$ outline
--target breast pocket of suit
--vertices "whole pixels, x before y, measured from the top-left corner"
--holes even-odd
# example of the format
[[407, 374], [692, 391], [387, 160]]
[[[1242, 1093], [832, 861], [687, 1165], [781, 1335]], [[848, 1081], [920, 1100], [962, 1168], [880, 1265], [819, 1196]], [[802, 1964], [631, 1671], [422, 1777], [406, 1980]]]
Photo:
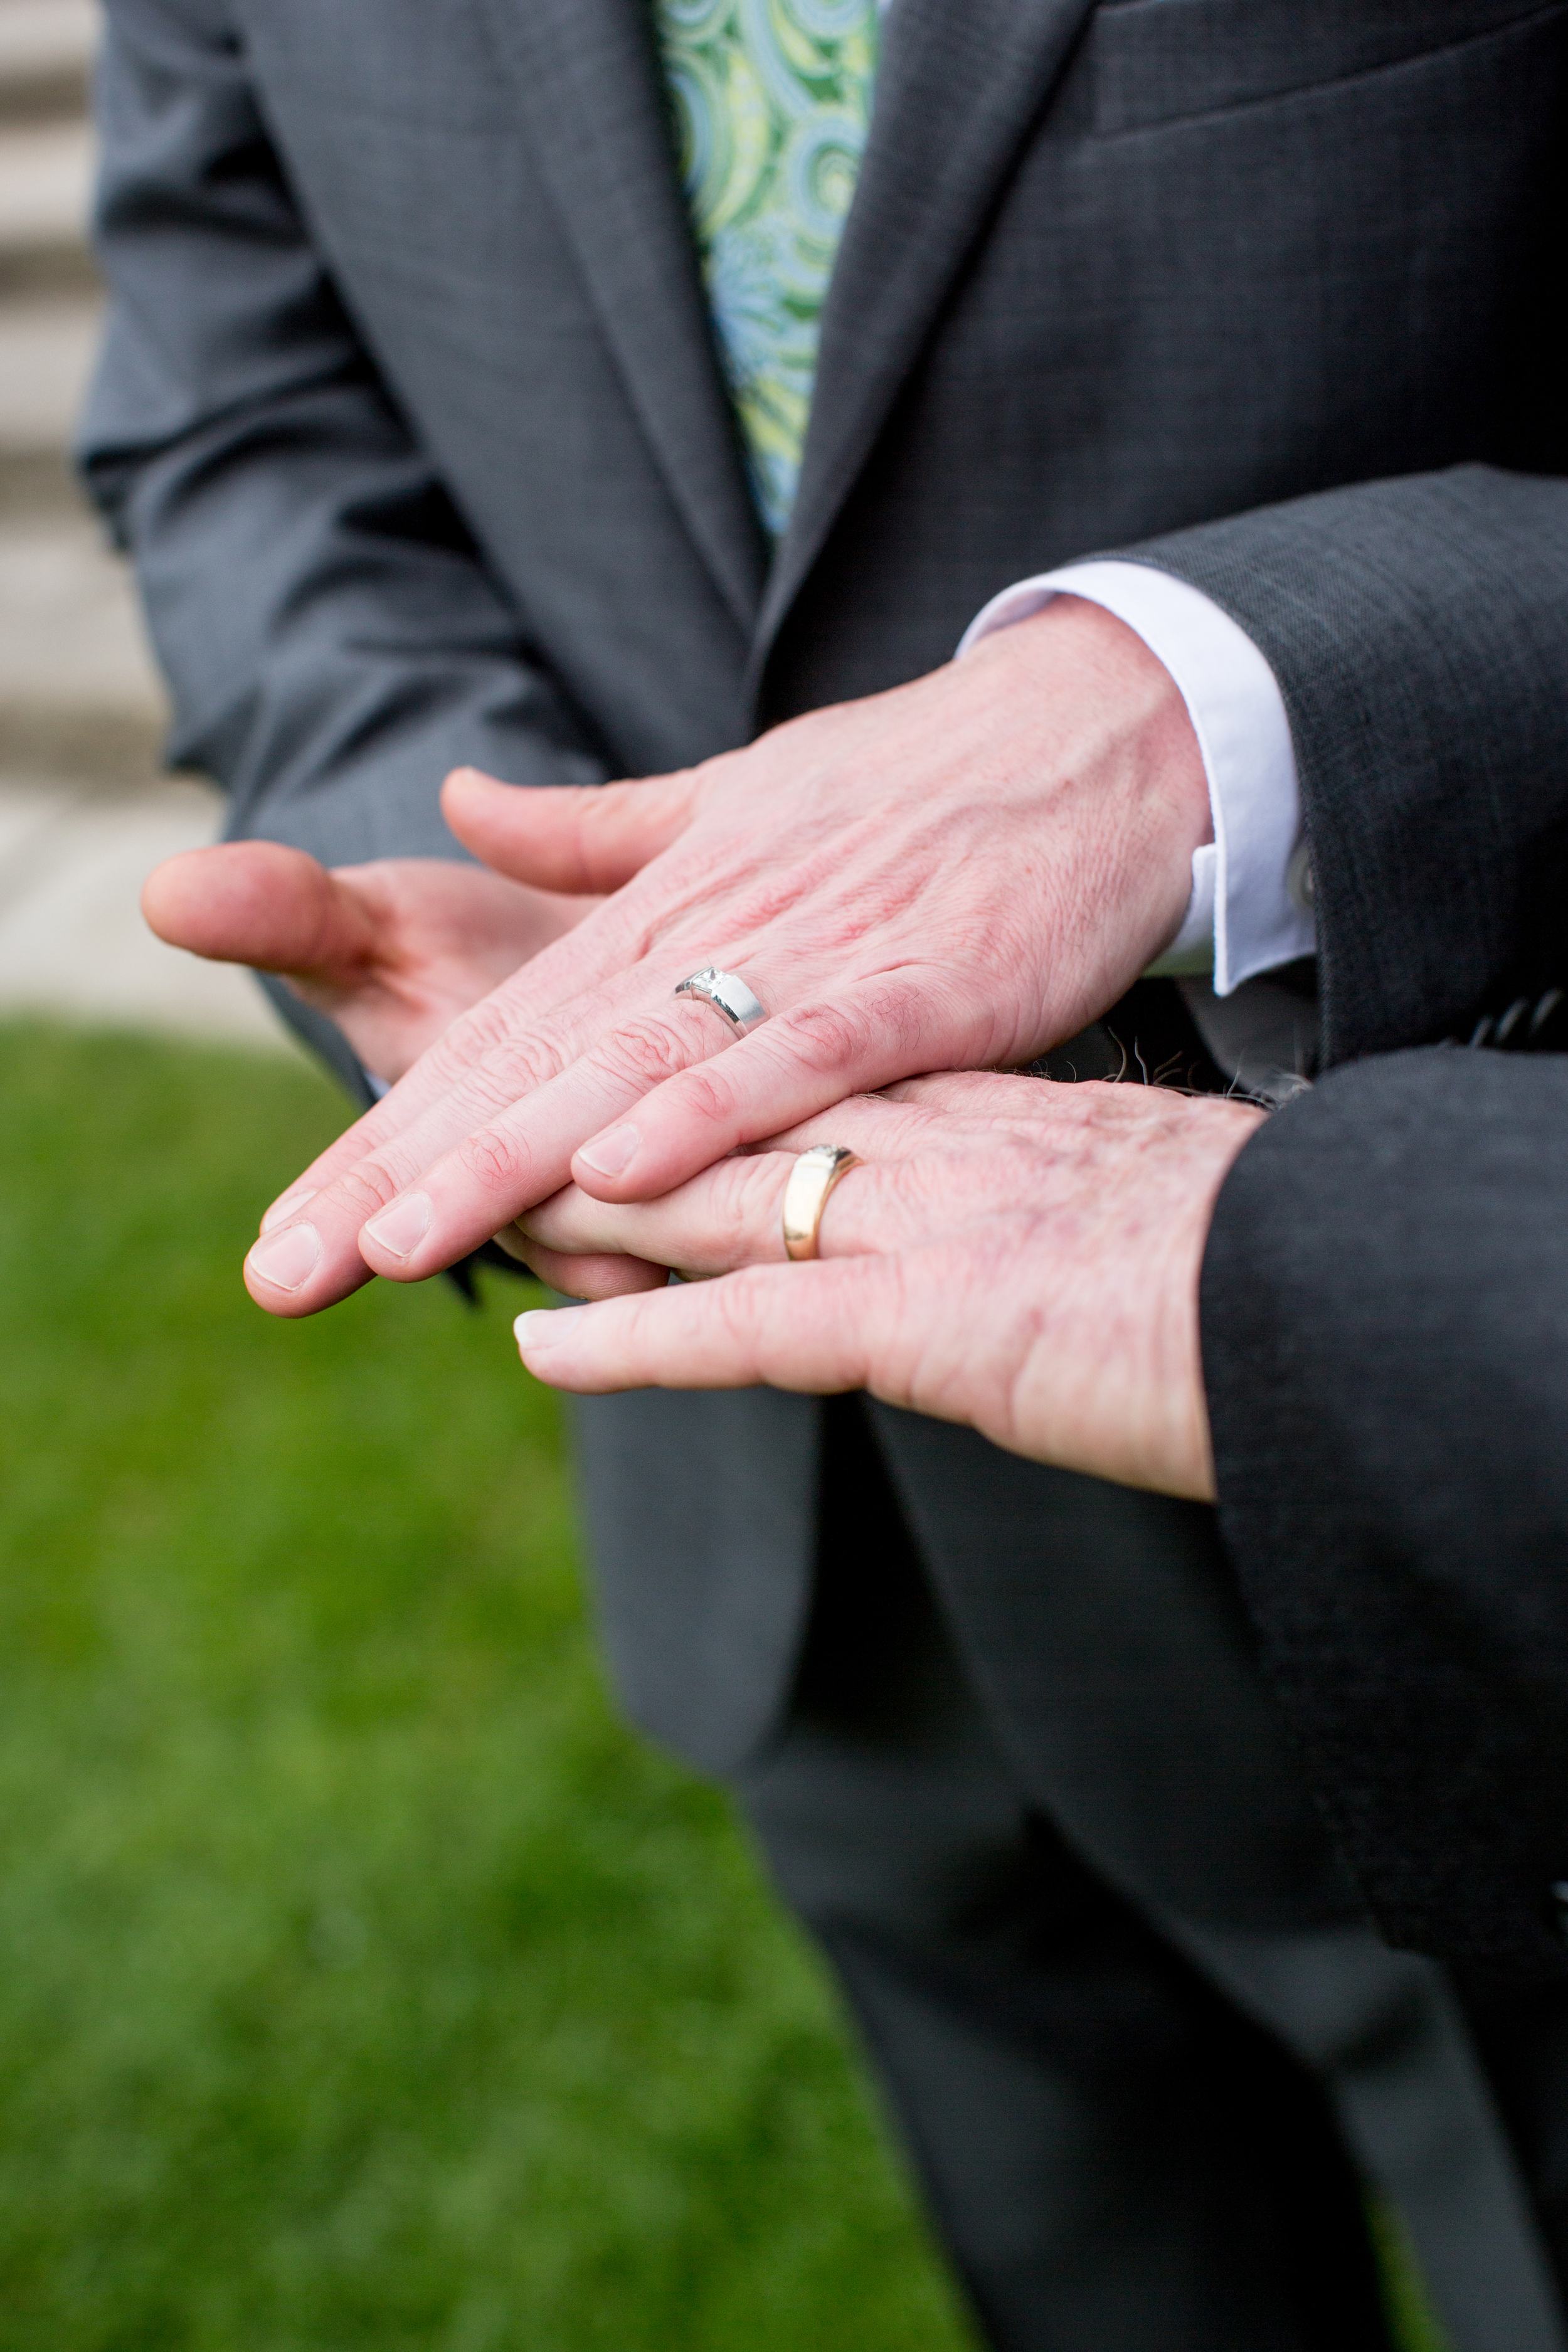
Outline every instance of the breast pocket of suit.
[[1096, 133], [1104, 138], [1284, 97], [1407, 64], [1562, 14], [1561, 0], [1106, 0], [1090, 23], [1088, 38]]

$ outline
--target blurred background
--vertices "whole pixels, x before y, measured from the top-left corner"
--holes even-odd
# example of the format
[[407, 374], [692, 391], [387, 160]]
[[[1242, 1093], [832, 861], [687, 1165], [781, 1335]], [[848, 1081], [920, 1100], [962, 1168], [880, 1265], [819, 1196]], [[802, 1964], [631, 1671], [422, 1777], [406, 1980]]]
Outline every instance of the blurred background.
[[92, 166], [85, 94], [96, 19], [89, 0], [0, 0], [0, 2343], [6, 2352], [954, 2352], [965, 2341], [814, 1961], [773, 1909], [721, 1801], [626, 1735], [608, 1705], [586, 1627], [556, 1404], [519, 1373], [507, 1327], [521, 1294], [502, 1283], [468, 1310], [447, 1286], [371, 1289], [315, 1325], [272, 1325], [247, 1304], [237, 1270], [261, 1207], [343, 1121], [342, 1100], [279, 1037], [250, 982], [164, 950], [140, 925], [136, 894], [153, 862], [214, 832], [211, 794], [159, 774], [160, 699], [126, 582], [71, 486], [65, 449], [93, 348], [100, 299], [82, 232]]

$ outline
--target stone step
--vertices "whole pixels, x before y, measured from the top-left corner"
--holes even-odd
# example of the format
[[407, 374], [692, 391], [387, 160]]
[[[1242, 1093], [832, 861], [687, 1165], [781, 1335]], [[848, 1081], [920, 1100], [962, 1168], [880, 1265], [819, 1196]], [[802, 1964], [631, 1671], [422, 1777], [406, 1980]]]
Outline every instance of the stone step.
[[168, 780], [140, 796], [106, 799], [41, 779], [0, 779], [0, 1013], [39, 1012], [116, 1026], [158, 1029], [249, 1045], [268, 1051], [295, 1051], [249, 975], [170, 950], [147, 930], [139, 912], [140, 887], [153, 866], [168, 856], [214, 838], [218, 822], [216, 796], [198, 785]]
[[17, 518], [75, 510], [81, 497], [70, 476], [67, 455], [95, 356], [100, 328], [100, 305], [80, 297], [0, 304], [0, 530]]
[[101, 306], [92, 299], [36, 299], [0, 307], [0, 448], [65, 448], [70, 437], [96, 352], [101, 324]]
[[93, 163], [83, 111], [98, 13], [91, 0], [0, 0], [0, 1011], [31, 1010], [287, 1048], [278, 1025], [247, 976], [179, 955], [154, 940], [141, 920], [137, 898], [146, 872], [162, 857], [215, 835], [217, 803], [204, 787], [159, 773], [164, 708], [125, 569], [109, 551], [69, 478], [66, 454], [97, 346], [100, 304], [85, 237]]
[[[12, 127], [0, 135], [0, 298], [8, 300], [33, 293], [91, 289], [99, 280], [86, 241], [93, 174], [93, 150], [90, 131], [83, 121]], [[0, 0], [0, 15], [16, 1]]]
[[165, 719], [165, 700], [148, 651], [127, 570], [106, 548], [96, 521], [83, 513], [41, 519], [10, 519], [0, 531], [0, 773], [44, 772], [124, 790], [144, 787], [156, 775]]
[[97, 12], [89, 0], [0, 0], [0, 125], [83, 112], [86, 105], [90, 63], [98, 37]]

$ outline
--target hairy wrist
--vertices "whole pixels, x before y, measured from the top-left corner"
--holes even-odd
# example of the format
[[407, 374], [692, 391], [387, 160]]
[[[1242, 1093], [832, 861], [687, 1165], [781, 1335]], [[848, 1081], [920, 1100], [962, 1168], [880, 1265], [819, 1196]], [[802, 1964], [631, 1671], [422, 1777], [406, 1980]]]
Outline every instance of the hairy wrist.
[[984, 639], [964, 658], [979, 691], [1002, 702], [1030, 754], [1057, 775], [1060, 805], [1079, 795], [1095, 846], [1089, 870], [1097, 890], [1089, 910], [1117, 940], [1121, 986], [1163, 950], [1181, 927], [1191, 895], [1193, 854], [1214, 837], [1211, 804], [1202, 751], [1184, 698], [1170, 672], [1136, 631], [1099, 604], [1063, 593], [1041, 611]]

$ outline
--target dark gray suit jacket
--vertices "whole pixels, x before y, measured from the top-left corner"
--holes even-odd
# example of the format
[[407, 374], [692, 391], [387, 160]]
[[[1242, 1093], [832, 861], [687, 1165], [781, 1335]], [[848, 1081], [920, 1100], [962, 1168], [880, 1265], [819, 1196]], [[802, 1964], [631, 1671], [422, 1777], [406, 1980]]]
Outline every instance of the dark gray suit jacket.
[[1568, 1925], [1568, 1056], [1530, 1060], [1431, 1050], [1372, 1059], [1335, 1074], [1269, 1123], [1242, 1156], [1220, 1196], [1204, 1274], [1204, 1344], [1225, 1528], [1275, 1681], [1291, 1712], [1346, 1850], [1390, 1937], [1451, 1957], [1563, 1970]]
[[[819, 380], [795, 517], [771, 566], [751, 506], [710, 337], [644, 8], [616, 0], [109, 0], [100, 241], [114, 295], [108, 348], [83, 438], [87, 477], [135, 562], [176, 706], [174, 751], [228, 787], [235, 831], [293, 840], [331, 859], [454, 850], [435, 809], [441, 773], [470, 760], [521, 782], [659, 771], [698, 760], [792, 712], [903, 681], [945, 660], [977, 607], [1009, 580], [1094, 551], [1130, 551], [1199, 583], [1251, 629], [1279, 675], [1295, 730], [1317, 869], [1325, 1053], [1331, 1059], [1437, 1036], [1542, 975], [1554, 959], [1566, 838], [1550, 776], [1568, 753], [1568, 412], [1562, 341], [1568, 6], [1524, 0], [898, 0], [888, 22], [874, 124], [824, 321]], [[787, 1686], [809, 1584], [818, 1413], [806, 1402], [758, 1394], [602, 1400], [580, 1422], [607, 1632], [633, 1712], [693, 1757], [722, 1769], [765, 1740]], [[1183, 1629], [1214, 1579], [1207, 1515], [1026, 1471], [973, 1443], [956, 1520], [946, 1432], [888, 1419], [907, 1503], [942, 1551], [944, 1584], [1023, 1761], [1053, 1804], [1066, 1639], [1028, 1549], [1046, 1518], [1125, 1568], [1126, 1593], [1081, 1624], [1086, 1691], [1107, 1667], [1107, 1622], [1146, 1644], [1114, 1734], [1088, 1708], [1076, 1783], [1089, 1820], [1134, 1748], [1184, 1871], [1210, 1867], [1192, 1843], [1239, 1748], [1190, 1718], [1206, 1674], [1251, 1699], [1246, 1631], [1213, 1599], [1208, 1666], [1188, 1665]], [[1167, 1548], [1168, 1620], [1137, 1581], [1155, 1538]]]

